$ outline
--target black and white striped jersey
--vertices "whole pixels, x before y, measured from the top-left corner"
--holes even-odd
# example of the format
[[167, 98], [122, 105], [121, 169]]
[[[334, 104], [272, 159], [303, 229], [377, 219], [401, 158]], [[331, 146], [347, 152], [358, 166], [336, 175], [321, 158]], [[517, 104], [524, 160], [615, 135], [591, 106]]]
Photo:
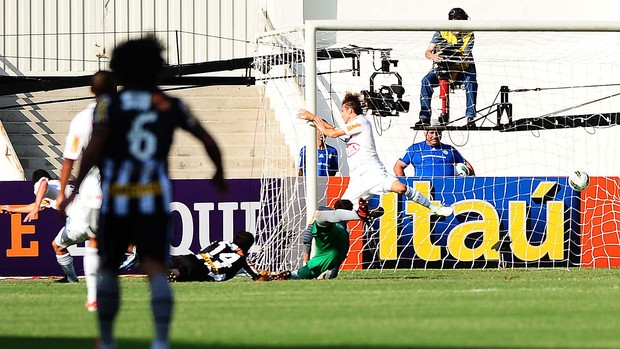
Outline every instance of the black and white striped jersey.
[[169, 213], [169, 203], [172, 197], [170, 181], [168, 175], [168, 163], [167, 159], [173, 139], [173, 134], [177, 126], [189, 131], [198, 126], [198, 122], [180, 100], [168, 96], [157, 88], [149, 90], [123, 90], [115, 95], [101, 97], [96, 107], [93, 119], [93, 129], [100, 127], [107, 127], [109, 135], [103, 147], [99, 165], [101, 173], [101, 184], [104, 197], [101, 209], [102, 213], [123, 216], [134, 214], [150, 215], [158, 213]]
[[225, 281], [234, 277], [239, 271], [244, 270], [254, 281], [260, 277], [260, 273], [251, 262], [244, 256], [237, 252], [238, 246], [231, 242], [227, 241], [216, 241], [203, 249], [195, 256], [199, 259], [201, 259], [210, 271], [209, 275], [216, 281]]

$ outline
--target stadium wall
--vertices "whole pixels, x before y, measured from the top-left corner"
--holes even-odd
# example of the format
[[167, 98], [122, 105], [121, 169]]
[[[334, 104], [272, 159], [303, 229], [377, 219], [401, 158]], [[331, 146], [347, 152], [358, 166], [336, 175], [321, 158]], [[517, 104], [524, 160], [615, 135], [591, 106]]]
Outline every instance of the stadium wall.
[[[620, 193], [619, 177], [592, 177], [590, 187], [579, 193], [568, 186], [566, 177], [478, 177], [437, 179], [418, 177], [402, 179], [427, 196], [450, 205], [455, 209], [454, 218], [436, 219], [427, 210], [392, 193], [375, 196], [370, 202], [370, 206], [382, 206], [386, 212], [369, 231], [364, 232], [361, 222], [350, 222], [351, 245], [347, 259], [343, 264], [343, 269], [358, 270], [370, 267], [379, 268], [451, 268], [546, 267], [620, 268], [620, 240], [618, 225], [620, 206], [616, 199]], [[341, 197], [348, 184], [348, 178], [330, 177], [328, 181], [327, 203]], [[505, 242], [499, 250], [490, 248], [500, 240]], [[375, 246], [375, 250], [366, 247]]]
[[[438, 268], [497, 267], [501, 257], [509, 266], [554, 267], [574, 266], [592, 268], [620, 267], [620, 252], [617, 223], [620, 219], [620, 206], [613, 198], [618, 196], [620, 177], [593, 177], [590, 188], [580, 193], [575, 192], [566, 185], [566, 178], [544, 177], [523, 178], [499, 177], [437, 179], [411, 178], [404, 179], [426, 194], [453, 205], [457, 215], [446, 220], [434, 220], [418, 205], [402, 202], [393, 193], [374, 198], [370, 205], [382, 205], [387, 212], [375, 225], [379, 235], [375, 249], [361, 248], [368, 245], [367, 236], [378, 236], [371, 232], [363, 234], [360, 222], [351, 222], [351, 248], [343, 269], [361, 269], [369, 267]], [[229, 194], [220, 195], [209, 180], [174, 180], [174, 199], [171, 207], [175, 228], [171, 245], [173, 254], [182, 254], [200, 250], [214, 240], [232, 239], [234, 233], [243, 230], [256, 234], [257, 215], [260, 208], [260, 180], [229, 180]], [[0, 214], [0, 277], [35, 276], [57, 276], [62, 272], [55, 262], [51, 242], [65, 222], [55, 210], [44, 210], [33, 222], [23, 223], [23, 214]], [[3, 203], [27, 204], [34, 200], [31, 182], [0, 182]], [[328, 201], [340, 196], [348, 183], [348, 177], [331, 177], [327, 185]], [[512, 239], [510, 250], [501, 254], [489, 248], [509, 233]], [[83, 245], [69, 247], [73, 256], [83, 256]], [[82, 274], [82, 258], [75, 258], [76, 270]], [[479, 216], [478, 220], [465, 220], [468, 214]]]
[[[232, 240], [234, 233], [245, 230], [255, 233], [257, 216], [260, 205], [260, 180], [228, 180], [229, 192], [225, 195], [220, 194], [214, 185], [208, 180], [173, 180], [174, 199], [171, 205], [175, 226], [174, 236], [171, 242], [171, 254], [177, 255], [199, 250], [216, 240]], [[22, 222], [24, 214], [0, 214], [0, 276], [44, 276], [57, 275], [61, 272], [55, 260], [51, 243], [65, 222], [56, 210], [49, 209], [39, 212], [37, 219], [29, 223]], [[2, 204], [28, 204], [34, 201], [33, 184], [29, 181], [1, 181], [0, 186]], [[84, 244], [68, 247], [73, 256], [84, 256]], [[77, 274], [82, 272], [82, 258], [75, 258]]]
[[170, 64], [184, 64], [253, 56], [254, 50], [253, 41], [255, 33], [260, 32], [261, 20], [259, 16], [260, 1], [246, 0], [223, 1], [199, 0], [180, 1], [176, 0], [140, 1], [108, 0], [34, 0], [28, 1], [0, 0], [0, 19], [3, 24], [0, 28], [0, 68], [5, 75], [61, 75], [90, 73], [106, 67], [109, 55], [117, 43], [149, 33], [156, 35], [166, 48], [166, 61]]

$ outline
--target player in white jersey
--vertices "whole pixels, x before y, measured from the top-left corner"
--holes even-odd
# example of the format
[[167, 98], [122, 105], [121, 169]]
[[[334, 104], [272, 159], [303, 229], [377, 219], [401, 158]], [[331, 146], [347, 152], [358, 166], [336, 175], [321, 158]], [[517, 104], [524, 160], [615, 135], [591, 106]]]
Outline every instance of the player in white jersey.
[[352, 201], [356, 207], [360, 198], [366, 200], [374, 195], [390, 192], [398, 193], [430, 209], [435, 215], [448, 216], [453, 213], [453, 208], [440, 205], [434, 205], [423, 195], [413, 188], [406, 185], [398, 180], [395, 176], [388, 174], [377, 153], [371, 123], [364, 117], [360, 94], [346, 93], [342, 103], [342, 116], [345, 123], [345, 128], [336, 128], [321, 118], [303, 109], [298, 112], [297, 117], [304, 120], [312, 121], [317, 128], [327, 136], [334, 138], [342, 137], [346, 142], [347, 159], [349, 167], [350, 182], [341, 199]]
[[[77, 240], [67, 236], [58, 235], [53, 244], [55, 250], [64, 250], [78, 240], [90, 240], [85, 249], [84, 262], [84, 271], [87, 288], [87, 299], [85, 304], [86, 310], [93, 311], [97, 310], [96, 291], [97, 272], [99, 268], [99, 260], [97, 248], [96, 232], [98, 228], [98, 218], [102, 200], [102, 196], [99, 171], [98, 167], [93, 167], [80, 186], [78, 195], [71, 205], [73, 206], [72, 212], [67, 212], [71, 223], [78, 226], [73, 230], [81, 236]], [[61, 192], [68, 184], [75, 161], [79, 160], [91, 137], [94, 111], [96, 100], [72, 119], [66, 141], [63, 157], [64, 158], [60, 181], [61, 185]], [[114, 93], [116, 89], [114, 79], [111, 72], [105, 71], [98, 71], [91, 78], [91, 91], [97, 99], [103, 93]], [[58, 199], [59, 204], [64, 200], [65, 196], [61, 194]]]
[[[57, 209], [57, 199], [60, 195], [61, 191], [61, 184], [59, 180], [53, 180], [48, 172], [41, 169], [33, 171], [34, 192], [36, 196], [35, 202], [25, 206], [13, 205], [5, 205], [0, 208], [3, 213], [27, 213], [24, 222], [31, 222], [41, 210], [48, 208]], [[67, 219], [64, 226], [62, 227], [53, 243], [57, 261], [61, 267], [66, 276], [57, 282], [68, 283], [77, 282], [77, 276], [73, 264], [73, 259], [66, 248], [61, 248], [56, 245], [58, 241], [70, 241], [74, 244], [83, 242], [89, 237], [81, 232], [80, 222]], [[72, 214], [81, 203], [76, 202], [67, 209], [68, 214]], [[65, 195], [70, 195], [74, 189], [73, 186], [65, 186]]]

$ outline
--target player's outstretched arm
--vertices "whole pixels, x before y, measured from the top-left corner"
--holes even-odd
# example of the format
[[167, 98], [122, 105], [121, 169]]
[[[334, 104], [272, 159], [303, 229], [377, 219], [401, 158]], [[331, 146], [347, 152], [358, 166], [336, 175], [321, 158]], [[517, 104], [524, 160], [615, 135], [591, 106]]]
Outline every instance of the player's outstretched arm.
[[26, 216], [23, 221], [28, 222], [32, 221], [41, 209], [41, 205], [43, 201], [46, 192], [48, 188], [48, 180], [44, 178], [44, 180], [41, 180], [36, 196], [35, 202], [29, 205], [29, 210]]
[[65, 192], [73, 167], [74, 163], [73, 159], [64, 158], [63, 164], [61, 169], [60, 182], [60, 189], [58, 195], [56, 199], [57, 205], [60, 206], [65, 199]]
[[335, 138], [345, 135], [345, 131], [341, 129], [337, 129], [332, 125], [323, 119], [314, 114], [313, 114], [308, 111], [304, 109], [300, 109], [297, 114], [298, 118], [303, 120], [312, 121], [319, 130], [328, 137]]
[[2, 205], [0, 208], [0, 212], [3, 213], [30, 213], [35, 207], [36, 209], [36, 203], [32, 203], [27, 205], [21, 206], [23, 205]]

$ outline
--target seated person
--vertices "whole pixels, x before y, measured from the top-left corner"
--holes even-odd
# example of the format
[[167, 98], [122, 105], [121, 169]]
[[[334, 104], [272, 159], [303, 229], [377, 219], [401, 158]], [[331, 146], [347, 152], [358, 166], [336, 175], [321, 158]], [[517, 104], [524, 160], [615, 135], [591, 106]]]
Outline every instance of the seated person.
[[243, 270], [254, 280], [258, 280], [262, 275], [247, 258], [249, 250], [254, 243], [254, 238], [252, 234], [244, 231], [237, 234], [234, 238], [232, 242], [226, 241], [215, 241], [196, 254], [191, 254], [172, 256], [172, 261], [168, 277], [168, 281], [173, 282], [198, 281], [217, 282], [230, 280]]
[[466, 166], [470, 176], [474, 176], [475, 174], [473, 167], [454, 147], [440, 142], [442, 134], [441, 131], [432, 130], [424, 131], [425, 137], [425, 141], [412, 144], [406, 151], [404, 156], [396, 161], [393, 170], [397, 176], [404, 176], [404, 169], [410, 164], [414, 166], [416, 176], [455, 176], [455, 164], [462, 163]]
[[[421, 87], [420, 102], [421, 106], [418, 125], [430, 125], [431, 111], [431, 100], [433, 93], [433, 88], [439, 86], [439, 78], [438, 74], [445, 70], [449, 73], [448, 80], [462, 84], [466, 92], [466, 114], [468, 126], [475, 126], [476, 103], [478, 86], [477, 81], [477, 74], [472, 51], [474, 46], [474, 32], [445, 31], [435, 32], [424, 56], [434, 62], [433, 68], [422, 78]], [[449, 20], [468, 20], [469, 16], [462, 8], [453, 8], [448, 15]]]

